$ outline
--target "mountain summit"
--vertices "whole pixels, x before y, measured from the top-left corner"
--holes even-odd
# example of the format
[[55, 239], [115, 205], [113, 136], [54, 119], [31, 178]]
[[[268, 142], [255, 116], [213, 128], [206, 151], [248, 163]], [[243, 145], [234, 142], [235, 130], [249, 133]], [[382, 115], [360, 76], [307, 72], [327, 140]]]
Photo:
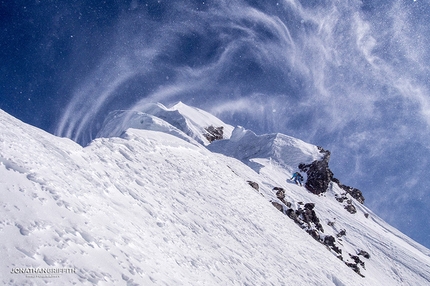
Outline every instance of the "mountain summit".
[[[95, 140], [85, 148], [67, 139], [57, 137], [21, 122], [0, 110], [0, 189], [2, 196], [0, 219], [1, 244], [0, 281], [5, 285], [122, 285], [425, 285], [430, 283], [430, 251], [387, 224], [364, 205], [364, 198], [359, 190], [342, 184], [329, 169], [329, 151], [283, 134], [258, 135], [240, 126], [235, 128], [205, 111], [179, 103], [169, 108], [161, 104], [150, 104], [137, 111], [115, 111], [109, 115]], [[296, 185], [291, 179], [293, 172], [302, 172], [304, 179], [303, 186]]]

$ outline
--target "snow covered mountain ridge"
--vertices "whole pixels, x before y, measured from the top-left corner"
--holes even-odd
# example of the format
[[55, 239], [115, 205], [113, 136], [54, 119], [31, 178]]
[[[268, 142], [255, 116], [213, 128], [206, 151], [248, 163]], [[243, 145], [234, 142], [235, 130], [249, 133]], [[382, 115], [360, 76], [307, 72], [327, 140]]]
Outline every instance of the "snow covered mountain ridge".
[[[328, 166], [330, 152], [283, 134], [256, 135], [251, 131], [229, 125], [205, 111], [179, 103], [170, 108], [157, 104], [150, 104], [138, 111], [115, 111], [108, 117], [96, 140], [84, 148], [65, 138], [59, 138], [27, 125], [1, 111], [0, 189], [2, 196], [0, 219], [1, 246], [0, 281], [6, 285], [45, 285], [72, 284], [95, 285], [329, 285], [424, 285], [430, 283], [430, 251], [385, 223], [363, 204], [364, 200], [359, 190], [343, 185], [335, 178]], [[289, 180], [295, 171], [302, 171], [306, 183], [302, 188]]]

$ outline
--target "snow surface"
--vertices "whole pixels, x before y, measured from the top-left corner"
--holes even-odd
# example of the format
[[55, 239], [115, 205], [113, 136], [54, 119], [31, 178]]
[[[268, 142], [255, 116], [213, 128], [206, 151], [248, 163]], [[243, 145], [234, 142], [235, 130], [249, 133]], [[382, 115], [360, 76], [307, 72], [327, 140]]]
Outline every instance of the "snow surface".
[[[324, 196], [316, 196], [288, 181], [298, 161], [311, 161], [320, 157], [316, 147], [283, 134], [258, 136], [238, 127], [229, 140], [214, 141], [213, 148], [230, 155], [238, 156], [241, 160], [208, 150], [204, 145], [195, 143], [204, 127], [211, 124], [228, 126], [202, 111], [181, 104], [175, 107], [186, 121], [184, 126], [170, 124], [179, 113], [167, 112], [161, 118], [155, 113], [129, 113], [131, 120], [120, 127], [106, 122], [104, 134], [121, 137], [98, 138], [84, 148], [67, 139], [59, 138], [21, 122], [0, 110], [0, 191], [2, 195], [0, 218], [1, 283], [5, 285], [301, 285], [425, 285], [430, 283], [430, 251], [388, 225], [364, 206], [353, 200], [358, 212], [350, 215], [334, 197], [343, 191], [333, 184]], [[286, 199], [296, 208], [303, 202], [312, 202], [324, 228], [324, 235], [336, 235], [343, 228], [347, 234], [336, 241], [343, 251], [344, 259], [360, 250], [366, 250], [371, 257], [365, 260], [364, 278], [355, 273], [328, 248], [314, 239], [285, 215], [272, 206], [271, 201], [279, 202], [272, 188], [277, 186], [286, 189]], [[74, 268], [76, 273], [61, 274], [50, 278], [11, 273], [15, 268]], [[257, 182], [260, 187], [258, 192], [246, 180]], [[134, 127], [136, 123], [140, 129], [119, 130]], [[252, 162], [258, 163], [258, 168], [253, 167]], [[334, 221], [333, 227], [326, 224]], [[242, 152], [232, 154], [235, 149]]]

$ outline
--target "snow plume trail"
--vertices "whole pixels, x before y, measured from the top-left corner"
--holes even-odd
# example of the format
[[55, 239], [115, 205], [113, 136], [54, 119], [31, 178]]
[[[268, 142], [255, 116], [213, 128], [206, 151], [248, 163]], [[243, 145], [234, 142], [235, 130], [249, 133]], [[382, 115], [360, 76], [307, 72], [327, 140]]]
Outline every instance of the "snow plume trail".
[[[71, 101], [65, 108], [56, 133], [71, 138], [85, 146], [96, 133], [108, 112], [115, 109], [139, 109], [144, 103], [157, 101], [167, 105], [178, 101], [207, 110], [232, 125], [241, 125], [258, 133], [281, 132], [326, 147], [332, 151], [332, 167], [340, 178], [349, 178], [345, 183], [376, 192], [367, 193], [368, 202], [381, 210], [391, 211], [401, 204], [413, 204], [411, 200], [400, 196], [407, 190], [426, 186], [430, 182], [423, 170], [430, 168], [429, 156], [430, 90], [429, 71], [430, 51], [428, 18], [430, 14], [429, 1], [371, 1], [367, 0], [331, 1], [300, 1], [290, 0], [261, 2], [252, 0], [210, 1], [133, 1], [126, 7], [121, 7], [117, 14], [119, 20], [110, 28], [113, 32], [112, 43], [102, 61], [74, 88]], [[411, 179], [406, 182], [392, 176], [393, 173], [404, 173]], [[376, 190], [383, 190], [388, 196], [381, 198]], [[421, 203], [429, 203], [427, 196], [423, 194]], [[397, 227], [402, 227], [393, 221], [388, 221]]]
[[[281, 1], [268, 4], [257, 4], [252, 1], [183, 1], [172, 3], [161, 1], [132, 1], [129, 8], [123, 11], [115, 28], [114, 45], [101, 64], [74, 90], [72, 99], [66, 108], [57, 129], [57, 134], [69, 137], [83, 144], [87, 143], [109, 110], [121, 108], [139, 108], [140, 104], [150, 101], [159, 101], [168, 104], [179, 100], [215, 112], [222, 117], [257, 127], [257, 132], [280, 131], [303, 137], [301, 129], [306, 128], [307, 140], [315, 140], [323, 133], [332, 134], [348, 128], [352, 124], [363, 128], [371, 122], [378, 125], [378, 130], [386, 130], [385, 111], [379, 111], [379, 105], [390, 105], [394, 109], [414, 108], [418, 113], [415, 119], [423, 124], [430, 123], [427, 79], [418, 77], [429, 70], [421, 59], [429, 56], [427, 40], [414, 32], [416, 24], [411, 23], [409, 14], [419, 3], [404, 4], [400, 1], [375, 7], [365, 1], [349, 1], [342, 3], [327, 1], [319, 4], [295, 1]], [[429, 29], [422, 25], [418, 33], [423, 36]], [[237, 102], [241, 102], [240, 109], [230, 107]]]
[[[288, 77], [283, 67], [294, 65], [294, 43], [288, 27], [278, 16], [240, 1], [214, 2], [197, 3], [194, 1], [171, 4], [158, 1], [144, 4], [132, 3], [133, 10], [124, 13], [116, 27], [115, 45], [104, 61], [81, 85], [76, 87], [73, 97], [66, 109], [57, 129], [57, 134], [70, 137], [82, 144], [86, 144], [91, 137], [91, 133], [98, 125], [109, 109], [126, 108], [135, 108], [148, 101], [174, 101], [181, 100], [206, 108], [220, 102], [239, 99], [257, 93], [264, 96]], [[293, 87], [294, 83], [287, 80], [280, 90], [287, 88], [300, 92], [297, 87]], [[279, 65], [279, 59], [283, 64]]]

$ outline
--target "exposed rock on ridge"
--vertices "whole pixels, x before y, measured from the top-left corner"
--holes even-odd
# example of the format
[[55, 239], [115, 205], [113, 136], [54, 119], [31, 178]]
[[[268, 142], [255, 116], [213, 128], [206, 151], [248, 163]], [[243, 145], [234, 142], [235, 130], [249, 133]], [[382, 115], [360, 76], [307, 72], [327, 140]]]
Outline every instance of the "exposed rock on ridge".
[[344, 185], [337, 179], [336, 178], [332, 178], [332, 181], [338, 184], [338, 186], [344, 190], [349, 194], [355, 199], [362, 204], [364, 204], [365, 199], [362, 193], [359, 189]]
[[211, 125], [211, 126], [205, 128], [206, 133], [203, 134], [205, 137], [210, 143], [216, 140], [219, 140], [224, 139], [223, 136], [223, 131], [224, 127], [223, 126], [217, 127], [215, 127]]
[[339, 180], [334, 177], [332, 172], [329, 167], [330, 151], [324, 149], [320, 147], [317, 147], [323, 155], [323, 159], [314, 161], [310, 164], [301, 164], [298, 166], [301, 171], [306, 172], [307, 176], [307, 180], [305, 184], [306, 189], [315, 194], [319, 195], [326, 192], [331, 182], [338, 184], [340, 188], [344, 190], [359, 202], [363, 204], [365, 199], [362, 193], [359, 189], [351, 187], [341, 184]]
[[333, 178], [333, 174], [329, 168], [328, 164], [330, 157], [330, 151], [324, 149], [320, 147], [318, 147], [320, 151], [323, 155], [322, 159], [318, 161], [314, 161], [310, 164], [300, 164], [299, 169], [307, 174], [307, 180], [305, 184], [306, 189], [313, 193], [317, 195], [326, 192], [329, 185]]

